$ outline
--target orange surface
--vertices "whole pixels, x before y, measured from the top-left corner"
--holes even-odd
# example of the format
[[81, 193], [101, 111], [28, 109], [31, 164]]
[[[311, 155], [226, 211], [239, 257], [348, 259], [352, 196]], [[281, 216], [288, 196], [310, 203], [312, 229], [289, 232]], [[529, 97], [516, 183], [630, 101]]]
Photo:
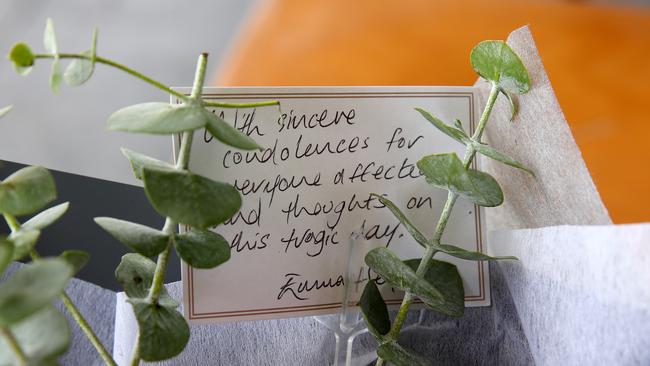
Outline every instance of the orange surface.
[[476, 77], [469, 64], [468, 55], [474, 44], [485, 39], [505, 39], [510, 31], [528, 23], [531, 27], [555, 90], [591, 173], [615, 223], [650, 221], [650, 163], [646, 157], [650, 135], [650, 120], [647, 100], [650, 83], [650, 10], [597, 7], [559, 2], [452, 0], [441, 1], [333, 0], [321, 1], [299, 0], [273, 0], [259, 3], [216, 80], [217, 85], [472, 85]]

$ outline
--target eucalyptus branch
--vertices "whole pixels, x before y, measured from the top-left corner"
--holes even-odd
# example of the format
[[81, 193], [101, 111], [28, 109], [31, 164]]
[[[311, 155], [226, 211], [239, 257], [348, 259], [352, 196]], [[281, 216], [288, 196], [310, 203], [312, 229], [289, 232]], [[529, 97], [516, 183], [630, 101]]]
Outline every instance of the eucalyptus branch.
[[13, 334], [9, 328], [0, 327], [0, 332], [5, 339], [12, 351], [20, 362], [20, 365], [24, 366], [28, 365], [28, 358]]

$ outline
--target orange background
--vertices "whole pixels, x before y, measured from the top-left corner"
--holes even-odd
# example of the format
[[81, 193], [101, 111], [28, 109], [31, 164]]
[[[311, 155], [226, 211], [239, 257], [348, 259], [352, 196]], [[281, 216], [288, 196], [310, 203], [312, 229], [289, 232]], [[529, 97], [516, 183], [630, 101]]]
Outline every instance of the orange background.
[[406, 0], [400, 1], [374, 0], [272, 0], [260, 2], [240, 35], [216, 80], [217, 85], [471, 85], [477, 78], [469, 64], [468, 55], [474, 45], [483, 39], [505, 39], [509, 32], [525, 24], [530, 25], [548, 73], [590, 172], [615, 223], [650, 221], [650, 163], [646, 157], [650, 134], [650, 119], [647, 111], [650, 80], [650, 11], [644, 9], [592, 6], [562, 2], [449, 0], [445, 1]]

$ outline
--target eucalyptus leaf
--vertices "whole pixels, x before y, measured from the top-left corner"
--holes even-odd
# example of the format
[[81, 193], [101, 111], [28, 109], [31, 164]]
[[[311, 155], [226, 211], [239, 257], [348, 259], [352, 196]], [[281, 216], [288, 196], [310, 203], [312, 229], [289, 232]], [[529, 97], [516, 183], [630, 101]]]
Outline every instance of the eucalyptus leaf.
[[76, 274], [87, 264], [90, 259], [89, 253], [79, 250], [67, 250], [62, 253], [59, 257], [64, 260], [72, 267], [75, 274]]
[[433, 303], [437, 303], [443, 300], [442, 295], [434, 286], [425, 280], [418, 277], [413, 269], [406, 264], [390, 250], [384, 247], [380, 247], [372, 250], [366, 254], [365, 259], [366, 264], [394, 287], [405, 290], [408, 290], [426, 302]]
[[229, 242], [225, 239], [221, 235], [208, 230], [196, 229], [191, 229], [190, 231], [177, 235], [174, 239], [175, 247], [178, 254], [183, 260], [191, 266], [197, 268], [213, 268], [229, 260], [231, 255], [231, 250]]
[[479, 252], [473, 251], [469, 251], [459, 247], [451, 245], [440, 244], [435, 246], [436, 250], [461, 259], [479, 261], [488, 260], [486, 261], [495, 260], [517, 260], [517, 257], [511, 256], [503, 256], [493, 257]]
[[503, 193], [499, 185], [495, 179], [488, 174], [472, 169], [466, 170], [463, 164], [455, 153], [439, 154], [426, 156], [417, 162], [417, 166], [425, 177], [427, 182], [431, 185], [451, 191], [481, 206], [493, 207], [498, 206], [503, 202]]
[[508, 101], [510, 106], [511, 114], [510, 120], [512, 123], [516, 117], [518, 113], [518, 104], [517, 102], [511, 94], [506, 91], [500, 88], [500, 92], [506, 97]]
[[24, 215], [34, 213], [52, 201], [56, 198], [56, 188], [53, 178], [47, 169], [35, 166], [30, 166], [19, 170], [0, 183], [0, 212], [15, 215]]
[[[135, 299], [146, 299], [149, 293], [149, 289], [152, 283], [156, 267], [156, 263], [148, 258], [136, 253], [127, 253], [122, 258], [120, 263], [115, 271], [116, 278], [123, 288], [130, 300]], [[169, 296], [163, 285], [158, 303], [162, 306], [174, 308], [178, 306], [177, 302]], [[146, 301], [141, 303], [152, 304]]]
[[188, 104], [174, 105], [166, 103], [153, 102], [149, 103], [138, 104], [121, 109], [111, 115], [108, 120], [108, 129], [113, 130], [131, 132], [155, 134], [171, 134], [198, 129], [204, 127], [208, 122], [207, 114], [202, 106], [194, 104]]
[[163, 169], [167, 169], [172, 170], [176, 168], [173, 165], [130, 150], [131, 149], [121, 148], [122, 152], [129, 160], [134, 174], [137, 179], [142, 179], [142, 171], [144, 167]]
[[235, 214], [239, 209], [242, 203], [240, 194], [232, 185], [214, 181], [190, 172], [178, 170], [173, 171], [158, 169], [150, 169], [146, 167], [143, 170], [143, 177], [146, 193], [154, 208], [162, 215], [173, 219], [178, 222], [199, 228], [205, 228], [220, 224]]
[[430, 122], [438, 129], [445, 134], [450, 137], [464, 145], [465, 145], [469, 142], [469, 138], [465, 132], [461, 129], [450, 126], [445, 123], [441, 120], [432, 115], [428, 112], [420, 108], [415, 108], [422, 116]]
[[93, 29], [91, 48], [89, 51], [82, 52], [81, 54], [89, 58], [80, 58], [72, 60], [69, 64], [64, 74], [64, 79], [67, 84], [71, 86], [78, 86], [83, 84], [90, 79], [95, 69], [97, 37], [97, 28]]
[[390, 331], [391, 326], [390, 319], [387, 307], [376, 284], [372, 279], [366, 285], [359, 301], [359, 305], [369, 331], [377, 338], [380, 339]]
[[40, 230], [29, 230], [24, 228], [20, 228], [22, 229], [13, 233], [9, 236], [9, 240], [13, 242], [14, 247], [13, 256], [12, 260], [16, 261], [21, 259], [30, 254], [34, 247], [37, 241], [40, 236]]
[[11, 241], [4, 237], [0, 237], [0, 276], [12, 260], [14, 249], [14, 245]]
[[14, 45], [8, 57], [12, 61], [15, 70], [18, 74], [23, 75], [27, 75], [31, 70], [34, 63], [35, 57], [30, 48], [24, 43], [19, 43]]
[[98, 217], [93, 220], [101, 227], [116, 239], [128, 247], [141, 254], [147, 257], [152, 257], [161, 253], [167, 246], [169, 242], [169, 235], [161, 231], [139, 224], [113, 218], [105, 217]]
[[206, 128], [216, 139], [230, 146], [246, 150], [250, 150], [261, 149], [261, 147], [250, 137], [236, 129], [217, 115], [206, 110], [204, 110], [208, 120]]
[[63, 291], [68, 281], [73, 276], [73, 269], [66, 261], [56, 258], [49, 258], [39, 260], [23, 267], [16, 272], [7, 280], [0, 284], [0, 326], [7, 326], [17, 323], [48, 305]]
[[[461, 317], [464, 312], [464, 288], [462, 279], [455, 265], [442, 261], [432, 260], [429, 268], [423, 278], [436, 288], [442, 295], [442, 300], [433, 302], [423, 300], [429, 308], [443, 314], [454, 317]], [[416, 271], [421, 261], [420, 258], [404, 261], [410, 268]]]
[[411, 350], [406, 349], [395, 342], [388, 342], [380, 345], [377, 351], [377, 355], [383, 359], [390, 362], [396, 366], [427, 366], [431, 364], [420, 355]]
[[[36, 313], [20, 322], [15, 324], [8, 328], [27, 357], [30, 365], [36, 365], [40, 366], [56, 364], [55, 359], [59, 356], [63, 355], [69, 348], [71, 340], [71, 332], [66, 318], [51, 305], [48, 305]], [[4, 337], [0, 337], [0, 365], [21, 365], [12, 352], [8, 351], [9, 347]]]
[[530, 79], [527, 71], [521, 60], [517, 55], [505, 42], [497, 40], [482, 41], [472, 49], [470, 56], [470, 60], [473, 68], [483, 78], [496, 84], [506, 91], [521, 94], [526, 93], [530, 88]]
[[424, 235], [413, 225], [402, 211], [391, 201], [387, 198], [376, 194], [371, 192], [371, 196], [375, 197], [390, 210], [393, 214], [400, 222], [414, 239], [422, 246], [426, 248], [428, 245], [428, 241]]
[[50, 85], [51, 90], [55, 93], [59, 93], [62, 76], [59, 59], [59, 53], [52, 18], [47, 18], [46, 25], [44, 33], [44, 46], [47, 51], [54, 56], [51, 66]]
[[183, 316], [175, 310], [169, 307], [146, 304], [134, 304], [133, 308], [139, 327], [139, 344], [138, 344], [140, 356], [144, 361], [161, 361], [175, 356], [183, 351], [190, 337], [189, 327]]
[[503, 153], [485, 144], [474, 142], [473, 141], [472, 145], [476, 151], [486, 156], [510, 166], [523, 170], [534, 176], [535, 176], [533, 171], [514, 159]]
[[49, 226], [55, 222], [66, 213], [69, 207], [69, 201], [61, 204], [54, 206], [41, 212], [22, 224], [22, 228], [26, 230], [41, 230]]
[[13, 107], [14, 106], [10, 105], [2, 108], [0, 108], [0, 118], [1, 118], [8, 114], [13, 108]]

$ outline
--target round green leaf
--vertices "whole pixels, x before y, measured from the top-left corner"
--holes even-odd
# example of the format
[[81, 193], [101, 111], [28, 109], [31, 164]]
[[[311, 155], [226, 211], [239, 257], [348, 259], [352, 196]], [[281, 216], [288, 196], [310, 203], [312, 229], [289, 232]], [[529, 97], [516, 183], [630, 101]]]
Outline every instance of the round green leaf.
[[241, 195], [232, 185], [215, 181], [187, 171], [177, 170], [150, 169], [145, 166], [143, 173], [145, 191], [154, 208], [162, 215], [173, 219], [177, 222], [200, 228], [206, 228], [220, 224], [235, 214], [241, 206]]
[[463, 164], [454, 152], [446, 154], [438, 154], [426, 156], [417, 162], [417, 166], [425, 177], [428, 183], [434, 186], [448, 190], [457, 194], [481, 206], [491, 207], [498, 206], [503, 202], [503, 193], [497, 181], [488, 174], [472, 169], [466, 170]]
[[41, 212], [22, 224], [22, 228], [26, 230], [41, 230], [47, 227], [56, 221], [65, 214], [69, 207], [69, 202], [64, 202], [66, 203], [59, 204]]
[[139, 224], [117, 219], [106, 217], [100, 217], [93, 219], [96, 223], [116, 239], [128, 247], [147, 257], [152, 257], [159, 254], [167, 247], [169, 240], [169, 235], [155, 229]]
[[390, 362], [396, 366], [426, 366], [431, 364], [420, 355], [411, 350], [405, 348], [394, 342], [389, 342], [379, 345], [377, 355], [383, 359]]
[[55, 259], [42, 259], [23, 267], [6, 281], [0, 285], [0, 326], [15, 324], [46, 306], [63, 291], [68, 281], [73, 276], [73, 269], [65, 260], [53, 258]]
[[522, 62], [515, 52], [503, 41], [498, 41], [491, 40], [484, 41], [475, 46], [471, 52], [470, 59], [473, 68], [480, 76], [489, 81], [496, 83], [503, 89], [510, 92], [522, 94], [527, 92], [530, 88], [530, 81], [528, 73]]
[[215, 114], [203, 109], [208, 121], [206, 128], [216, 139], [230, 146], [246, 150], [262, 149], [253, 139], [235, 128]]
[[4, 117], [7, 114], [14, 108], [12, 107], [14, 106], [10, 105], [2, 108], [0, 108], [0, 118]]
[[90, 79], [94, 71], [96, 56], [97, 32], [97, 28], [93, 29], [91, 48], [89, 51], [82, 52], [83, 55], [88, 57], [90, 59], [81, 58], [72, 60], [67, 67], [63, 77], [66, 83], [71, 86], [77, 86], [81, 85]]
[[24, 215], [34, 213], [52, 201], [56, 198], [56, 190], [55, 183], [53, 178], [47, 169], [35, 166], [30, 166], [19, 170], [0, 183], [0, 212], [15, 215]]
[[14, 45], [8, 57], [13, 63], [16, 72], [22, 75], [26, 75], [30, 72], [33, 65], [35, 59], [34, 55], [29, 47], [24, 43], [19, 43]]
[[[9, 329], [16, 339], [19, 345], [29, 360], [29, 365], [48, 365], [57, 357], [62, 355], [68, 350], [71, 340], [71, 332], [66, 318], [51, 305], [48, 305], [33, 315], [11, 326]], [[13, 352], [8, 351], [9, 347], [4, 337], [0, 337], [0, 365], [16, 365], [20, 364], [15, 358]]]
[[205, 126], [208, 122], [208, 118], [202, 106], [189, 104], [173, 105], [166, 103], [154, 102], [134, 105], [119, 110], [111, 115], [108, 120], [108, 128], [111, 130], [155, 134], [172, 134], [197, 129]]
[[37, 241], [40, 236], [40, 230], [28, 230], [23, 228], [18, 231], [13, 233], [9, 236], [9, 240], [13, 241], [14, 249], [12, 261], [13, 259], [15, 261], [20, 260], [29, 254], [33, 249]]
[[172, 308], [141, 303], [133, 305], [134, 312], [139, 326], [139, 347], [140, 357], [146, 361], [161, 361], [175, 356], [183, 351], [190, 337], [189, 327], [183, 316], [178, 312]]
[[134, 174], [137, 179], [142, 179], [142, 171], [144, 167], [172, 170], [176, 168], [171, 164], [150, 157], [133, 151], [125, 148], [121, 148], [122, 152], [129, 160]]
[[0, 276], [5, 269], [12, 260], [14, 249], [14, 245], [11, 241], [4, 237], [0, 237]]
[[76, 274], [87, 264], [90, 259], [90, 256], [88, 252], [77, 250], [66, 250], [58, 257], [64, 260], [72, 267], [75, 274]]
[[229, 242], [220, 235], [209, 230], [193, 229], [189, 231], [178, 235], [174, 239], [175, 247], [178, 254], [183, 260], [191, 266], [197, 268], [213, 268], [225, 262], [230, 259], [231, 252]]
[[366, 285], [358, 304], [360, 307], [368, 329], [376, 338], [380, 339], [390, 331], [391, 326], [390, 319], [387, 307], [376, 284], [372, 279]]
[[[442, 298], [435, 301], [431, 301], [422, 299], [429, 308], [443, 314], [454, 317], [461, 317], [464, 312], [464, 289], [462, 279], [455, 265], [443, 261], [431, 260], [431, 264], [424, 277], [424, 279], [432, 285], [442, 294]], [[420, 263], [420, 258], [404, 261], [410, 268], [416, 271]]]
[[372, 250], [366, 254], [365, 259], [366, 264], [383, 278], [391, 285], [397, 288], [410, 291], [425, 301], [436, 303], [442, 299], [442, 294], [431, 284], [423, 279], [418, 277], [413, 269], [406, 264], [390, 250], [384, 247], [380, 247]]
[[[147, 298], [153, 279], [156, 267], [156, 263], [148, 258], [136, 253], [128, 253], [122, 257], [121, 261], [115, 271], [116, 278], [123, 288], [125, 292], [130, 299], [143, 299]], [[163, 285], [158, 303], [161, 305], [174, 308], [178, 306], [177, 302], [169, 296]], [[149, 304], [149, 302], [136, 302]]]

